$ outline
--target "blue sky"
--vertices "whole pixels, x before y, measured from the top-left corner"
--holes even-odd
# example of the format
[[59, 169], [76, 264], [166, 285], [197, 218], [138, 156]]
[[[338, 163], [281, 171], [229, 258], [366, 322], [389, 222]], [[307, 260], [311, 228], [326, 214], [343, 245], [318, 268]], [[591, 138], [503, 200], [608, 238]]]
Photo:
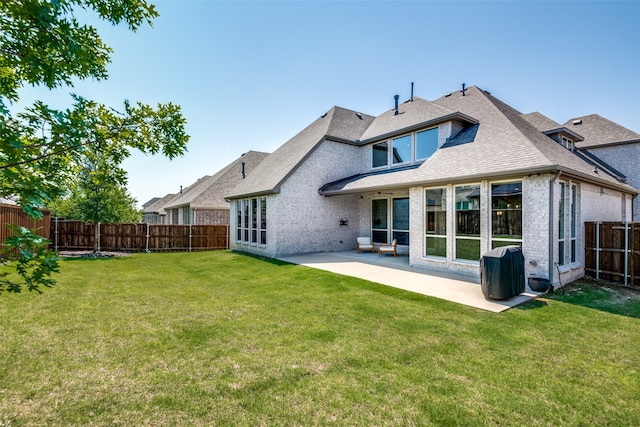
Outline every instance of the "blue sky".
[[596, 113], [640, 133], [639, 87], [640, 2], [520, 1], [374, 2], [360, 1], [294, 1], [282, 2], [155, 0], [159, 15], [152, 27], [142, 27], [137, 33], [93, 21], [106, 43], [114, 49], [108, 81], [81, 81], [73, 88], [51, 91], [24, 89], [21, 101], [38, 98], [60, 108], [70, 104], [69, 91], [120, 109], [123, 99], [148, 103], [173, 102], [182, 106], [191, 140], [185, 157], [170, 161], [159, 156], [134, 155], [123, 164], [129, 173], [129, 190], [140, 204], [190, 185], [200, 177], [213, 174], [248, 150], [272, 152], [334, 105], [376, 116], [393, 107], [393, 96], [399, 93], [401, 101], [409, 98], [411, 82], [415, 82], [414, 95], [431, 100], [460, 88], [462, 83], [479, 86], [524, 113], [538, 111], [561, 123], [578, 115]]

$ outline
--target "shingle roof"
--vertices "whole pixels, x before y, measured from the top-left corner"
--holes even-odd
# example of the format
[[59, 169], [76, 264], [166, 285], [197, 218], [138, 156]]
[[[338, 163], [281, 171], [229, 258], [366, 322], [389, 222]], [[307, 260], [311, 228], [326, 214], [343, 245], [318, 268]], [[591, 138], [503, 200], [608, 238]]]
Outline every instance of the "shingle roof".
[[549, 118], [538, 112], [534, 112], [521, 115], [535, 127], [542, 132], [555, 129], [562, 127], [562, 125]]
[[409, 101], [399, 104], [398, 115], [395, 114], [395, 109], [389, 110], [376, 117], [360, 138], [363, 141], [376, 139], [403, 129], [410, 128], [416, 124], [428, 122], [441, 117], [453, 114], [455, 112], [448, 109], [415, 96], [413, 101]]
[[576, 147], [583, 148], [592, 147], [627, 141], [640, 140], [640, 134], [639, 134], [613, 122], [597, 114], [593, 114], [587, 116], [572, 118], [563, 125], [584, 137], [584, 141], [576, 143]]
[[187, 206], [198, 209], [224, 209], [229, 207], [228, 203], [225, 199], [226, 194], [239, 183], [243, 181], [242, 172], [242, 165], [244, 162], [244, 167], [246, 179], [252, 176], [261, 162], [268, 158], [268, 153], [253, 151], [249, 151], [213, 175], [201, 178], [190, 186], [185, 189], [164, 208], [174, 208], [182, 206]]
[[374, 117], [338, 107], [334, 107], [276, 150], [257, 167], [254, 173], [241, 182], [226, 195], [230, 198], [237, 198], [252, 195], [279, 192], [279, 186], [310, 154], [324, 138], [344, 141], [355, 142], [372, 122]]
[[143, 209], [144, 213], [156, 213], [163, 214], [165, 213], [164, 209], [165, 205], [175, 198], [177, 194], [168, 194], [161, 198], [155, 198], [159, 200], [157, 200], [153, 203], [145, 208]]
[[479, 88], [472, 86], [466, 90], [465, 97], [459, 91], [432, 101], [447, 111], [459, 111], [479, 121], [473, 143], [448, 144], [438, 150], [417, 169], [382, 175], [371, 175], [345, 184], [342, 189], [336, 192], [353, 192], [375, 190], [412, 185], [438, 185], [443, 183], [456, 182], [521, 175], [525, 173], [546, 172], [561, 170], [584, 178], [633, 191], [631, 187], [622, 184], [614, 178], [605, 174], [594, 172], [595, 168], [581, 157], [566, 149], [544, 134], [523, 117], [521, 113]]

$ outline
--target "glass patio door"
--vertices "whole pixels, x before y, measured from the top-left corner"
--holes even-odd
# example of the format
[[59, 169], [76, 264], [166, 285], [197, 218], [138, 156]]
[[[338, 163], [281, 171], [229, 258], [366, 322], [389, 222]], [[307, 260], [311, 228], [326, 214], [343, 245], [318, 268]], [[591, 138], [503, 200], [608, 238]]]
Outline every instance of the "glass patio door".
[[376, 243], [390, 243], [392, 239], [397, 239], [400, 245], [409, 245], [409, 198], [392, 198], [391, 201], [391, 209], [389, 209], [389, 199], [376, 199], [372, 200], [372, 241]]

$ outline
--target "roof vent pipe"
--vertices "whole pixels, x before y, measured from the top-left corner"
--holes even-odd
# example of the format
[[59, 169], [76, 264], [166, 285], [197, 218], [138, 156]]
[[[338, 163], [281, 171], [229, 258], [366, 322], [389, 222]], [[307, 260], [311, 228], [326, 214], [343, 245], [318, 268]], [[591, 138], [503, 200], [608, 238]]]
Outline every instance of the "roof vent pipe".
[[414, 82], [411, 82], [411, 94], [410, 101], [413, 102], [414, 94]]
[[466, 85], [464, 82], [462, 85], [462, 95], [464, 98], [466, 91]]
[[398, 105], [399, 95], [394, 95], [395, 105], [395, 111], [394, 115], [398, 115]]
[[183, 192], [183, 187], [181, 184], [180, 189], [180, 194], [184, 193]]
[[246, 176], [245, 171], [245, 162], [242, 162], [242, 177], [244, 180]]

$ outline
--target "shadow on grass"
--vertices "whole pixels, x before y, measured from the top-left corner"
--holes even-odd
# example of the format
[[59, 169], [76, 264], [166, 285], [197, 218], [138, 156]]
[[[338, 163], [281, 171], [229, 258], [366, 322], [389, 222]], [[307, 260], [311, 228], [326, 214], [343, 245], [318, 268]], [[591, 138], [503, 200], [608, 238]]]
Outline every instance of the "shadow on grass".
[[290, 266], [297, 265], [292, 263], [285, 261], [273, 258], [263, 256], [246, 252], [236, 251], [232, 251], [233, 254], [241, 256], [245, 256], [251, 258], [274, 265], [279, 266]]
[[545, 296], [547, 299], [590, 308], [614, 314], [640, 319], [640, 290], [599, 281], [583, 279], [567, 285], [565, 287]]

